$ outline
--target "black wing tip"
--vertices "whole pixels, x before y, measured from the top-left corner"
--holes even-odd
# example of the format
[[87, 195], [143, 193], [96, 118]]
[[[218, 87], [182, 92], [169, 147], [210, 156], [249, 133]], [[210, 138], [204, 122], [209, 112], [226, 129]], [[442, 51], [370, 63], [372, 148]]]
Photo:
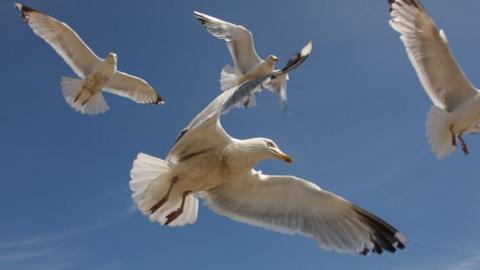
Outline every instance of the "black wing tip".
[[205, 16], [206, 15], [202, 13], [197, 11], [195, 11], [193, 12], [196, 19], [203, 25], [205, 25], [206, 24], [208, 20]]
[[149, 103], [149, 104], [156, 105], [164, 105], [165, 103], [164, 99], [159, 95], [158, 94], [155, 100], [155, 101]]
[[374, 247], [371, 248], [365, 247], [358, 253], [362, 255], [366, 255], [370, 253], [381, 255], [383, 251], [387, 251], [391, 253], [396, 253], [397, 249], [404, 250], [407, 240], [399, 231], [381, 219], [370, 213], [358, 207], [354, 207], [355, 212], [359, 215], [362, 220], [372, 229], [371, 238], [370, 240]]
[[395, 0], [388, 0], [389, 6], [389, 12], [390, 14], [393, 10], [393, 5], [395, 2]]
[[[290, 58], [284, 68], [282, 68], [280, 74], [283, 73], [288, 72], [296, 68], [304, 62], [310, 55], [312, 51], [313, 47], [313, 42], [309, 41], [303, 48], [292, 57]], [[278, 76], [278, 74], [273, 76], [273, 77]]]
[[39, 11], [32, 8], [19, 3], [14, 3], [14, 5], [21, 13], [22, 18], [27, 19], [26, 16], [27, 14], [32, 12], [36, 12], [38, 13]]

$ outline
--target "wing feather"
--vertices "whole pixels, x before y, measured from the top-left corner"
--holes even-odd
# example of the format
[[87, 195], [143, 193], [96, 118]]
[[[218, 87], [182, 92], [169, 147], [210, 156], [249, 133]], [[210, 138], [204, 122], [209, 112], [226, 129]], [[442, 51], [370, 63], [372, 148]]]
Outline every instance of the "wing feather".
[[[225, 131], [221, 125], [220, 120], [220, 116], [237, 107], [244, 107], [245, 104], [250, 104], [256, 94], [262, 89], [262, 85], [271, 79], [283, 76], [288, 72], [299, 66], [309, 55], [311, 51], [311, 43], [309, 43], [298, 54], [289, 61], [285, 67], [261, 78], [244, 82], [240, 85], [223, 92], [218, 96], [194, 118], [186, 128], [182, 130], [176, 140], [175, 144], [168, 155], [166, 160], [173, 161], [181, 160], [186, 156], [228, 143], [232, 139]], [[199, 143], [200, 139], [203, 142]]]
[[182, 130], [176, 140], [175, 144], [168, 155], [166, 160], [173, 161], [177, 161], [183, 159], [183, 157], [225, 144], [232, 139], [224, 130], [220, 122], [220, 116], [226, 113], [236, 107], [241, 107], [256, 93], [261, 90], [261, 85], [269, 76], [259, 79], [245, 82], [239, 86], [223, 92], [218, 96], [193, 119], [186, 128]]
[[393, 29], [400, 33], [408, 55], [424, 88], [435, 106], [450, 112], [460, 105], [466, 100], [474, 96], [477, 92], [463, 72], [450, 50], [447, 39], [443, 31], [438, 29], [433, 20], [426, 12], [421, 3], [417, 0], [389, 0], [390, 6], [390, 13], [392, 18], [389, 22]]
[[133, 100], [138, 103], [158, 104], [162, 104], [164, 103], [163, 99], [146, 81], [142, 79], [123, 72], [117, 71], [113, 76], [107, 83], [104, 90], [111, 93], [126, 97]]
[[263, 61], [257, 54], [254, 47], [253, 36], [251, 32], [243, 26], [230, 23], [208, 15], [195, 11], [194, 14], [196, 17], [212, 35], [220, 39], [224, 39], [234, 62], [235, 68], [245, 74]]
[[16, 3], [15, 5], [21, 12], [22, 16], [36, 34], [47, 42], [63, 59], [80, 78], [85, 78], [87, 74], [91, 72], [97, 63], [101, 60], [83, 41], [72, 28], [70, 28], [67, 24], [29, 7]]
[[340, 197], [330, 192], [322, 190], [311, 182], [291, 176], [267, 176], [253, 170], [242, 178], [232, 180], [203, 194], [208, 206], [218, 213], [238, 221], [284, 233], [305, 235], [314, 238], [324, 249], [334, 249], [341, 252], [355, 252], [366, 254], [369, 250], [375, 253], [381, 253], [385, 250], [393, 252], [398, 248], [403, 249], [407, 239], [393, 227], [381, 219]]

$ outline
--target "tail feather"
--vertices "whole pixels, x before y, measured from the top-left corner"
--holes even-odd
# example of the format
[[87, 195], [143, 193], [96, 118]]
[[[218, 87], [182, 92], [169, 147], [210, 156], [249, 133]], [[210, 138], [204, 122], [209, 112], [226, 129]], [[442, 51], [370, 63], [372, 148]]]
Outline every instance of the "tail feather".
[[84, 105], [84, 109], [83, 113], [88, 114], [94, 115], [99, 114], [106, 112], [109, 108], [101, 92], [98, 92], [93, 95], [88, 102]]
[[67, 103], [74, 109], [84, 114], [91, 114], [93, 115], [103, 113], [108, 110], [108, 106], [103, 97], [101, 92], [93, 94], [93, 97], [88, 91], [82, 91], [84, 81], [80, 79], [76, 79], [67, 77], [62, 77], [61, 83], [61, 87], [63, 95]]
[[240, 78], [242, 75], [233, 67], [229, 65], [227, 65], [222, 69], [220, 78], [221, 90], [225, 91], [232, 88], [232, 87], [237, 86], [240, 82]]
[[243, 104], [245, 108], [250, 108], [254, 106], [256, 106], [256, 96], [255, 94], [251, 94], [244, 104]]
[[[148, 216], [150, 221], [163, 224], [167, 221], [166, 216], [173, 211], [179, 208], [181, 203], [181, 196], [172, 194], [168, 200], [163, 206], [152, 213], [150, 211], [151, 207], [164, 197], [170, 186], [170, 167], [167, 161], [139, 152], [130, 173], [131, 177], [129, 184], [133, 193], [132, 197], [140, 211], [144, 214]], [[198, 209], [198, 199], [192, 194], [187, 196], [184, 208], [184, 212], [176, 220], [169, 224], [169, 226], [182, 226], [188, 224], [193, 224], [196, 220]]]
[[265, 88], [269, 90], [278, 94], [279, 94], [280, 102], [281, 105], [283, 110], [286, 111], [287, 109], [287, 81], [289, 80], [288, 73], [284, 73], [270, 80], [265, 84]]
[[61, 84], [61, 88], [63, 95], [67, 102], [71, 105], [74, 101], [75, 98], [81, 90], [83, 86], [84, 81], [81, 79], [77, 79], [66, 77], [62, 77]]
[[[221, 91], [225, 91], [230, 89], [241, 84], [243, 82], [242, 80], [242, 76], [243, 76], [238, 70], [233, 67], [229, 65], [227, 65], [222, 69], [221, 74], [220, 82], [221, 86]], [[256, 104], [256, 93], [252, 93], [249, 97], [245, 102], [243, 105], [245, 108], [249, 108], [255, 106]]]
[[150, 208], [161, 199], [168, 189], [170, 182], [168, 181], [169, 169], [168, 163], [163, 160], [143, 153], [139, 153], [136, 160], [134, 162], [130, 173], [131, 179], [129, 183], [131, 189], [133, 193], [132, 197], [141, 211], [145, 214], [149, 214]]
[[448, 113], [441, 109], [433, 105], [427, 116], [426, 125], [426, 134], [427, 138], [432, 150], [435, 154], [438, 159], [442, 159], [448, 156], [454, 152], [455, 148], [452, 144], [452, 137], [450, 129], [451, 123], [450, 117]]

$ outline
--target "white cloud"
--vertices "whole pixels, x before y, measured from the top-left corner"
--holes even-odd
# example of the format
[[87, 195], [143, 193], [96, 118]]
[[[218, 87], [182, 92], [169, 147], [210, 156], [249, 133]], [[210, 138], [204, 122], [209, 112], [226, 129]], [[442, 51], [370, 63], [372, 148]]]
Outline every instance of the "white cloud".
[[107, 223], [100, 223], [83, 227], [73, 228], [72, 229], [57, 233], [50, 233], [33, 236], [29, 238], [22, 239], [8, 242], [0, 242], [0, 249], [24, 247], [35, 245], [40, 245], [45, 243], [65, 240], [73, 237], [96, 231], [103, 228], [113, 224], [111, 221]]
[[[116, 215], [96, 223], [80, 227], [75, 227], [56, 233], [48, 232], [50, 233], [37, 234], [30, 237], [15, 240], [7, 242], [0, 242], [0, 268], [7, 265], [6, 269], [27, 270], [33, 269], [44, 270], [64, 270], [79, 267], [89, 262], [94, 256], [89, 250], [79, 249], [74, 246], [66, 250], [65, 243], [75, 237], [83, 236], [109, 227], [129, 217], [126, 212], [122, 212], [120, 215]], [[111, 263], [101, 263], [96, 266], [92, 265], [89, 269], [110, 269], [114, 269]]]
[[471, 270], [480, 269], [480, 251], [478, 251], [472, 256], [468, 257], [461, 261], [457, 262], [453, 264], [449, 267], [446, 269], [451, 270]]
[[0, 263], [5, 262], [21, 260], [26, 260], [34, 258], [46, 256], [51, 254], [55, 252], [56, 251], [52, 249], [49, 249], [45, 250], [40, 250], [30, 251], [24, 252], [26, 251], [16, 252], [12, 252], [0, 254]]

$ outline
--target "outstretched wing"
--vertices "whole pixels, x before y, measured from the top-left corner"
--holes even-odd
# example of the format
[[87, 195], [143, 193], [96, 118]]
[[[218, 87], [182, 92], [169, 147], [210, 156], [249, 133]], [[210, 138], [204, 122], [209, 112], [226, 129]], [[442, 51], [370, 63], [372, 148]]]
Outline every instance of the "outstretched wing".
[[308, 58], [311, 53], [312, 49], [312, 42], [310, 41], [297, 53], [292, 57], [290, 58], [285, 67], [280, 70], [279, 74], [274, 76], [267, 82], [264, 85], [265, 88], [271, 91], [278, 93], [280, 98], [280, 102], [283, 109], [285, 112], [287, 109], [287, 82], [289, 78], [288, 76], [288, 72], [298, 67]]
[[303, 62], [308, 55], [298, 54], [298, 56], [287, 63], [287, 66], [268, 75], [258, 79], [245, 82], [239, 86], [224, 91], [218, 96], [194, 118], [186, 128], [182, 130], [166, 159], [173, 162], [187, 158], [212, 148], [217, 147], [230, 141], [231, 137], [225, 132], [220, 123], [219, 119], [221, 115], [226, 113], [236, 107], [242, 107], [250, 101], [254, 95], [261, 90], [262, 85], [273, 78], [284, 75], [288, 72], [297, 67], [299, 61]]
[[182, 130], [175, 143], [175, 144], [167, 156], [166, 160], [175, 163], [184, 161], [194, 156], [217, 147], [227, 144], [231, 138], [225, 131], [221, 125], [219, 120], [220, 114], [215, 114], [201, 122], [201, 124], [190, 127], [190, 126]]
[[88, 73], [90, 73], [98, 62], [102, 60], [96, 56], [96, 55], [67, 24], [59, 21], [54, 18], [40, 12], [29, 7], [16, 3], [15, 5], [21, 12], [22, 16], [36, 34], [47, 42], [64, 60], [80, 78], [85, 78]]
[[237, 87], [224, 91], [218, 96], [194, 118], [186, 128], [182, 130], [166, 159], [175, 162], [212, 148], [225, 144], [232, 139], [225, 131], [221, 125], [220, 120], [220, 116], [226, 113], [236, 107], [241, 107], [249, 100], [252, 95], [261, 90], [261, 85], [268, 77], [246, 82]]
[[393, 29], [400, 33], [408, 55], [424, 88], [435, 106], [450, 112], [466, 100], [475, 95], [477, 92], [459, 66], [450, 50], [446, 36], [443, 30], [439, 30], [432, 19], [418, 0], [389, 0], [390, 6], [390, 13], [392, 18], [389, 22]]
[[305, 235], [313, 238], [326, 250], [334, 249], [341, 252], [357, 252], [365, 255], [369, 251], [380, 254], [385, 250], [395, 252], [397, 248], [403, 249], [407, 241], [405, 237], [390, 225], [381, 219], [340, 197], [330, 192], [322, 190], [311, 182], [291, 176], [267, 176], [253, 170], [240, 179], [233, 179], [229, 182], [202, 194], [208, 206], [218, 213], [244, 223], [284, 233]]
[[292, 57], [289, 59], [286, 65], [281, 71], [285, 73], [286, 73], [296, 68], [304, 62], [310, 55], [312, 51], [313, 46], [312, 41], [309, 41], [303, 48]]
[[239, 70], [243, 73], [247, 73], [252, 68], [258, 65], [263, 61], [257, 54], [254, 47], [253, 36], [251, 32], [243, 26], [230, 23], [208, 15], [195, 11], [194, 13], [196, 17], [206, 28], [212, 35], [220, 39], [224, 39], [226, 43], [234, 62], [235, 68]]
[[107, 83], [105, 87], [105, 91], [125, 97], [129, 98], [133, 100], [138, 103], [160, 104], [164, 104], [163, 98], [144, 80], [138, 77], [133, 76], [123, 72], [117, 71]]

